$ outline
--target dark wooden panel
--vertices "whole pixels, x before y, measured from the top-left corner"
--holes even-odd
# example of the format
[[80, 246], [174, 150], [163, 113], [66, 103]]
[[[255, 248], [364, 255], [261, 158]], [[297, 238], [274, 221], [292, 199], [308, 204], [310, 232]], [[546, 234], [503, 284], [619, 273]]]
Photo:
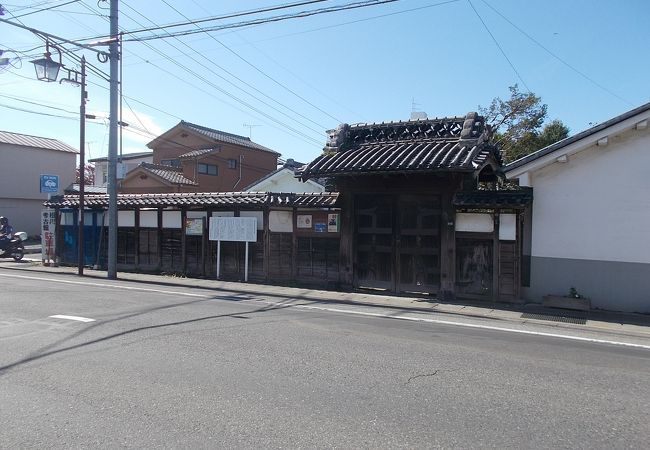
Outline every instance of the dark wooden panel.
[[271, 279], [278, 278], [290, 279], [292, 274], [292, 269], [293, 237], [293, 233], [270, 233], [269, 240], [269, 275]]

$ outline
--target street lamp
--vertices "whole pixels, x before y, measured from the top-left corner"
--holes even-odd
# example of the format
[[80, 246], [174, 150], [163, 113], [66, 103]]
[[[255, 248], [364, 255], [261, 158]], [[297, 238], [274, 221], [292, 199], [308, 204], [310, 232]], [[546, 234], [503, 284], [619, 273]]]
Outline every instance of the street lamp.
[[52, 82], [57, 80], [59, 71], [63, 65], [61, 62], [61, 52], [57, 47], [53, 46], [57, 51], [59, 58], [58, 62], [51, 59], [50, 46], [49, 42], [46, 42], [46, 51], [43, 58], [31, 61], [35, 67], [37, 79], [43, 81]]
[[39, 80], [50, 82], [57, 80], [59, 70], [62, 68], [68, 72], [66, 77], [59, 82], [65, 81], [81, 86], [80, 109], [80, 151], [79, 155], [80, 159], [79, 172], [79, 196], [78, 265], [78, 275], [82, 276], [84, 268], [84, 247], [85, 185], [85, 107], [87, 99], [86, 84], [86, 61], [84, 56], [81, 57], [81, 72], [66, 68], [61, 62], [61, 51], [53, 43], [52, 46], [58, 52], [59, 58], [59, 62], [53, 61], [49, 50], [50, 44], [46, 40], [46, 51], [44, 58], [32, 61], [35, 66], [36, 73]]

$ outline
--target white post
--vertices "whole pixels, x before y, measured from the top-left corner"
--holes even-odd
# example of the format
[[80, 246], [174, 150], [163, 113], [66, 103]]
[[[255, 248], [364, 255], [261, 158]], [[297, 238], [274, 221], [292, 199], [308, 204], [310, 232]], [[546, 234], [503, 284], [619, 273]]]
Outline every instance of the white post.
[[221, 241], [219, 239], [217, 242], [217, 267], [216, 265], [217, 273], [217, 279], [219, 279], [220, 275], [220, 245]]
[[249, 255], [249, 243], [250, 242], [246, 241], [245, 252], [245, 282], [248, 282], [248, 273]]

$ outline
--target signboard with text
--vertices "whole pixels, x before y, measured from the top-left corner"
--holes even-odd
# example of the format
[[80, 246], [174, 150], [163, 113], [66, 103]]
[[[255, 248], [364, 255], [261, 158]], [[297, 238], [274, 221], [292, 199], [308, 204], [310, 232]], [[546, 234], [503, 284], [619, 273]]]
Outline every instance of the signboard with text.
[[59, 190], [59, 175], [40, 175], [40, 193], [57, 193]]
[[257, 219], [254, 217], [210, 217], [209, 239], [213, 241], [257, 242]]
[[53, 209], [43, 209], [41, 216], [41, 234], [42, 256], [42, 260], [45, 264], [55, 260], [55, 251], [56, 219], [56, 211]]

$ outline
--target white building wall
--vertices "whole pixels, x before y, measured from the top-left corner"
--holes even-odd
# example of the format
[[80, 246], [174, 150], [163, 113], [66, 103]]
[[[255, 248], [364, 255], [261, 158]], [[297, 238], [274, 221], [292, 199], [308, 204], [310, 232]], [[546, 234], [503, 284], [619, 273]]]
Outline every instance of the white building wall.
[[284, 192], [305, 193], [324, 192], [325, 188], [321, 185], [310, 180], [303, 182], [295, 178], [293, 171], [286, 169], [282, 170], [252, 186], [248, 191], [265, 192]]
[[0, 214], [8, 217], [15, 231], [23, 231], [32, 237], [41, 233], [41, 211], [43, 207], [43, 203], [48, 197], [48, 193], [40, 193], [40, 174], [59, 175], [59, 195], [69, 185], [75, 181], [76, 175], [77, 153], [68, 152], [7, 144], [0, 144], [0, 155], [3, 161], [0, 165]]
[[532, 221], [532, 256], [607, 261], [650, 263], [650, 178], [647, 173], [650, 166], [650, 133], [646, 130], [633, 130], [621, 136], [609, 138], [608, 146], [594, 146], [570, 157], [567, 163], [554, 163], [532, 174], [534, 194]]

